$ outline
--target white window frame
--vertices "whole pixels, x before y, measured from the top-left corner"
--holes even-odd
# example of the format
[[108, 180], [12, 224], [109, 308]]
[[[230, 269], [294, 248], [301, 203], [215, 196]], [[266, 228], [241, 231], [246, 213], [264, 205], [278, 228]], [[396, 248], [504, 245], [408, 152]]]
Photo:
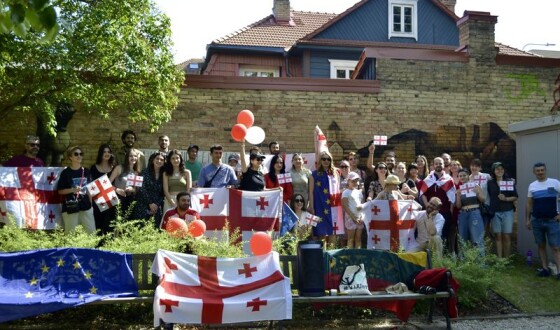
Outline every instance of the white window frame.
[[[417, 7], [418, 9], [417, 1], [419, 0], [388, 0], [388, 35], [389, 39], [393, 37], [397, 37], [414, 38], [417, 42], [418, 38], [418, 28]], [[404, 30], [404, 7], [412, 7], [412, 32], [407, 32], [393, 31], [393, 7], [400, 6], [401, 8], [401, 26]]]
[[[330, 67], [330, 78], [333, 79], [349, 79], [351, 78], [350, 71], [355, 69], [358, 63], [358, 61], [345, 60], [333, 60], [329, 59]], [[347, 74], [347, 78], [338, 78], [337, 75], [337, 70], [345, 70]]]
[[272, 73], [274, 78], [275, 77], [279, 77], [280, 75], [280, 71], [278, 68], [249, 65], [240, 65], [239, 68], [239, 76], [245, 76], [246, 71], [247, 72], [258, 72], [257, 77], [262, 77], [261, 74], [264, 73]]

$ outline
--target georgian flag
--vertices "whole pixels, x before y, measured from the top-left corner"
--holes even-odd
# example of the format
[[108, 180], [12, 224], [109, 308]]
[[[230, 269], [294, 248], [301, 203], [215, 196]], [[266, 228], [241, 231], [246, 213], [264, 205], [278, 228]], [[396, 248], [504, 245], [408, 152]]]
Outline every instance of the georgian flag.
[[321, 220], [321, 218], [310, 213], [306, 212], [304, 212], [304, 214], [303, 218], [304, 222], [300, 225], [311, 225], [312, 227], [316, 227], [317, 225]]
[[291, 173], [287, 172], [288, 173], [280, 174], [277, 177], [279, 185], [280, 184], [290, 183], [292, 182]]
[[106, 174], [90, 183], [86, 185], [86, 187], [93, 200], [97, 205], [100, 211], [104, 211], [110, 208], [119, 204], [119, 199], [114, 188]]
[[417, 245], [414, 235], [416, 213], [422, 209], [421, 205], [414, 201], [410, 200], [373, 200], [363, 204], [363, 211], [365, 215], [364, 222], [366, 226], [368, 234], [368, 249], [390, 250], [397, 253], [400, 249], [409, 250]]
[[126, 185], [127, 186], [138, 187], [142, 187], [143, 183], [143, 178], [142, 176], [136, 175], [133, 173], [132, 173], [127, 176]]
[[154, 312], [154, 327], [158, 327], [161, 319], [167, 323], [192, 324], [220, 324], [269, 320], [292, 319], [292, 298], [289, 279], [281, 273], [278, 253], [272, 252], [266, 255], [246, 258], [220, 258], [196, 256], [163, 250], [158, 250], [151, 269], [161, 280], [155, 291], [153, 308]]
[[456, 191], [454, 183], [452, 177], [447, 174], [443, 173], [443, 174], [438, 180], [432, 171], [428, 176], [428, 177], [421, 181], [420, 185], [419, 194], [419, 198], [429, 189], [435, 184], [438, 189], [442, 189], [445, 191], [449, 201], [454, 204], [455, 200], [455, 195]]
[[17, 226], [21, 228], [38, 229], [53, 229], [62, 224], [61, 207], [63, 196], [59, 195], [56, 189], [60, 172], [65, 168], [51, 167], [0, 167], [0, 222], [8, 223], [10, 215], [14, 218]]
[[[270, 190], [258, 192], [243, 191], [234, 189], [220, 188], [194, 188], [191, 193], [191, 208], [198, 212], [201, 218], [206, 224], [206, 231], [205, 236], [210, 237], [215, 237], [224, 239], [222, 230], [228, 220], [229, 225], [229, 229], [231, 233], [237, 228], [239, 228], [243, 241], [248, 242], [254, 231], [279, 231], [279, 226], [282, 204], [283, 206], [281, 190]], [[248, 244], [244, 244], [244, 251], [249, 254], [250, 250]]]
[[499, 184], [500, 191], [514, 191], [515, 180], [506, 180], [504, 181], [500, 181]]
[[465, 195], [467, 197], [472, 197], [476, 196], [475, 187], [477, 184], [473, 182], [467, 182], [467, 183], [460, 185], [460, 189], [461, 195]]

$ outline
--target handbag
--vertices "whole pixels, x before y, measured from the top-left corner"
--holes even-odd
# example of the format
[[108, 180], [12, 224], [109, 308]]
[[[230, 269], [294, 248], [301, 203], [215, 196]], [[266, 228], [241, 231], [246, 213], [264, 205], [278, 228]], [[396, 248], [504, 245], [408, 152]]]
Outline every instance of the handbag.
[[492, 217], [496, 214], [495, 213], [490, 207], [490, 206], [484, 203], [480, 203], [480, 211], [482, 216], [485, 217], [491, 218]]
[[70, 214], [76, 213], [80, 211], [79, 201], [76, 197], [76, 199], [68, 199], [65, 201], [66, 211], [69, 215]]
[[[71, 214], [81, 211], [80, 204], [79, 192], [73, 195], [74, 198], [66, 199], [65, 201], [66, 213]], [[84, 175], [84, 169], [82, 166], [82, 173], [80, 181], [80, 187], [81, 189], [81, 185]]]
[[222, 167], [221, 165], [218, 169], [209, 181], [208, 181], [204, 184], [204, 188], [210, 188], [212, 183], [212, 182], [217, 175], [220, 171], [222, 168]]

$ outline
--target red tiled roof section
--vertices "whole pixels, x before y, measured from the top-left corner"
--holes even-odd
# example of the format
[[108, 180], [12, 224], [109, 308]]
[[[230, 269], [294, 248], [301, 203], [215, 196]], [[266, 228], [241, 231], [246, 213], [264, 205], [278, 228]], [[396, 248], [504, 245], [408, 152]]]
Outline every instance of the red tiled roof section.
[[526, 52], [510, 46], [496, 42], [495, 44], [498, 48], [499, 50], [498, 54], [509, 55], [520, 56], [524, 56], [541, 57], [537, 55], [529, 52]]
[[314, 31], [336, 16], [336, 14], [311, 12], [291, 11], [292, 17], [293, 25], [278, 25], [272, 15], [265, 18], [227, 36], [213, 41], [212, 44], [227, 45], [253, 46], [270, 47], [277, 47], [288, 48], [295, 44], [297, 40]]

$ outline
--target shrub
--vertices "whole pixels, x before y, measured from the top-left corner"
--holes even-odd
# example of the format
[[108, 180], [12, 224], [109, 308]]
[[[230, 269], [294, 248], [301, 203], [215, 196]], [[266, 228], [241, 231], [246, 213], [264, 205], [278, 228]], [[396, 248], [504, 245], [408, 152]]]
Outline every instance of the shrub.
[[[488, 295], [488, 291], [493, 284], [501, 278], [500, 274], [506, 271], [511, 260], [499, 258], [495, 255], [490, 253], [482, 254], [479, 248], [461, 240], [459, 257], [455, 257], [447, 255], [442, 258], [434, 258], [434, 267], [444, 267], [452, 271], [453, 277], [457, 279], [460, 283], [459, 296], [459, 304], [468, 309], [473, 308], [487, 301]], [[486, 243], [486, 251], [490, 251], [489, 246], [489, 242]]]

